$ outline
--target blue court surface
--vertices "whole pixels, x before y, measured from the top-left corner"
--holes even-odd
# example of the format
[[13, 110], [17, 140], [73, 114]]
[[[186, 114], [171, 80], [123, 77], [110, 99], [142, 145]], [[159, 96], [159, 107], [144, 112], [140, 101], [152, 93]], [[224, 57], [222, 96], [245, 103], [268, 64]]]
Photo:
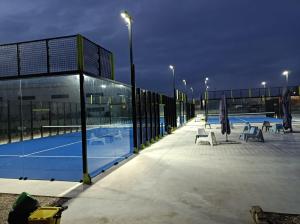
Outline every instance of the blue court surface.
[[[81, 131], [69, 133], [51, 136], [7, 144], [0, 145], [0, 178], [15, 178], [26, 177], [29, 179], [44, 179], [48, 180], [52, 178], [57, 180], [78, 181], [82, 180], [82, 150]], [[133, 153], [132, 131], [132, 127], [115, 127], [113, 128], [95, 128], [87, 131], [87, 148], [88, 166], [89, 174], [93, 176], [108, 168], [114, 164], [126, 158]]]
[[[261, 123], [261, 125], [264, 121], [268, 121], [271, 123], [282, 123], [282, 119], [275, 118], [271, 117], [261, 116], [254, 116], [248, 115], [250, 116], [244, 115], [242, 116], [229, 116], [229, 122], [232, 123], [247, 123], [245, 122], [254, 123]], [[208, 119], [208, 123], [213, 124], [220, 124], [219, 116], [209, 116]]]

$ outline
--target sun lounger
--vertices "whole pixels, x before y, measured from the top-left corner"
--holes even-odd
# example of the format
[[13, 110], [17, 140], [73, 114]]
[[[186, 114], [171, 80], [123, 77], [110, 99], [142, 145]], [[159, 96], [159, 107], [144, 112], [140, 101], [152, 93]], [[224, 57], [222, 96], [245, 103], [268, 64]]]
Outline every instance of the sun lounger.
[[211, 124], [207, 122], [205, 122], [205, 129], [207, 125], [208, 127], [209, 125], [210, 130], [211, 128]]
[[273, 133], [280, 133], [282, 131], [284, 134], [284, 129], [282, 124], [276, 124], [269, 130]]
[[239, 139], [245, 140], [245, 134], [250, 132], [250, 130], [251, 126], [249, 122], [247, 122], [243, 129], [242, 133], [240, 134]]
[[105, 138], [103, 137], [98, 137], [94, 135], [96, 134], [92, 133], [91, 134], [91, 135], [89, 139], [87, 140], [89, 140], [89, 144], [92, 145], [105, 145]]
[[114, 140], [122, 140], [123, 138], [122, 134], [120, 130], [119, 129], [117, 134], [113, 136]]
[[198, 128], [198, 129], [195, 140], [195, 145], [196, 143], [198, 138], [203, 137], [208, 137], [208, 133], [205, 132], [205, 129], [201, 128]]
[[264, 121], [262, 127], [262, 132], [265, 127], [265, 132], [269, 131], [269, 130], [272, 126], [269, 121]]
[[204, 142], [209, 142], [211, 146], [213, 146], [217, 144], [216, 138], [214, 132], [209, 132], [208, 136], [206, 137], [198, 137], [196, 140], [196, 144], [197, 142], [197, 141]]
[[264, 142], [264, 138], [262, 132], [262, 130], [260, 129], [257, 128], [259, 127], [251, 127], [250, 131], [248, 132], [250, 133], [246, 133], [245, 136], [245, 141], [247, 142], [249, 138], [255, 139], [259, 141]]

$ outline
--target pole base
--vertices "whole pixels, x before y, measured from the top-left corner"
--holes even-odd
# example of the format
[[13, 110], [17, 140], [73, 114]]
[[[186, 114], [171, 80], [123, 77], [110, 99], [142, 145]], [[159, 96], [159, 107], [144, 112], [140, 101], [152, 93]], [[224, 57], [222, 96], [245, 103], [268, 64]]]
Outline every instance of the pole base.
[[93, 184], [92, 183], [90, 175], [88, 173], [84, 173], [83, 176], [83, 183], [89, 185]]

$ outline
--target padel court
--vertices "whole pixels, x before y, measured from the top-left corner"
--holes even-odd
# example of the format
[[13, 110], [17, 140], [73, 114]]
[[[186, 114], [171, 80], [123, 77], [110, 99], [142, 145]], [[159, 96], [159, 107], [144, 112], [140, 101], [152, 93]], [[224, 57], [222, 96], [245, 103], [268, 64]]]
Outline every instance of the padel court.
[[[45, 137], [8, 144], [0, 145], [0, 176], [8, 178], [50, 179], [80, 181], [82, 178], [82, 141], [81, 130], [63, 134], [51, 136], [49, 130], [45, 135], [50, 135]], [[132, 139], [132, 127], [95, 127], [87, 129], [87, 156], [90, 175], [93, 176], [105, 170], [114, 164], [128, 157], [133, 152]], [[71, 127], [55, 126], [45, 126], [44, 129], [63, 129], [65, 130]]]
[[[282, 123], [282, 119], [266, 116], [266, 114], [262, 113], [250, 113], [248, 114], [235, 114], [237, 115], [232, 114], [230, 115], [229, 113], [229, 122], [234, 124], [243, 123], [261, 123], [261, 125], [264, 121], [268, 121], [271, 123]], [[213, 124], [220, 124], [219, 116], [217, 115], [208, 115], [208, 123]]]

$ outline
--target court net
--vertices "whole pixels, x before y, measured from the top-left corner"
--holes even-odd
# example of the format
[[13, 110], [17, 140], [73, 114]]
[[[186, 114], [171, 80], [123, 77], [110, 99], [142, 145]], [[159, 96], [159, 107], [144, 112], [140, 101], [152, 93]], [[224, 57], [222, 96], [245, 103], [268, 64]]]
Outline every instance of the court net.
[[[281, 122], [281, 119], [277, 118], [275, 112], [263, 112], [261, 113], [233, 113], [228, 115], [229, 121], [232, 123], [248, 123], [246, 122], [253, 123], [262, 123], [265, 121], [274, 122], [279, 123], [277, 122]], [[212, 124], [219, 124], [220, 122], [219, 118], [219, 114], [208, 114], [208, 122]]]
[[[53, 136], [60, 135], [65, 135], [69, 137], [81, 137], [82, 131], [82, 126], [80, 125], [71, 125], [65, 126], [59, 125], [49, 126], [45, 125], [47, 126], [41, 126], [41, 137]], [[121, 125], [120, 124], [116, 125], [116, 124], [112, 125], [110, 124], [108, 125], [87, 125], [86, 127], [86, 131], [88, 135], [95, 134], [100, 135], [104, 135], [108, 133], [109, 132], [115, 132], [122, 129], [127, 128], [132, 128], [132, 125], [125, 124]]]
[[[228, 117], [271, 117], [276, 118], [276, 113], [274, 112], [257, 112], [253, 113], [230, 113], [229, 112]], [[218, 117], [219, 115], [219, 113], [208, 113], [208, 117]]]

